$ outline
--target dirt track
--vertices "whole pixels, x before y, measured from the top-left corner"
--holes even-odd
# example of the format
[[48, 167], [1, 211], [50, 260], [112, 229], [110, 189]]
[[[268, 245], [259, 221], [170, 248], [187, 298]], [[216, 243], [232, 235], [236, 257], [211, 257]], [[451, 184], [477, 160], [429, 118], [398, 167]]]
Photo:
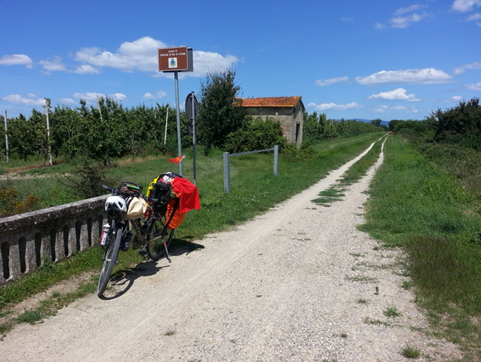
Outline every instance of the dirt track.
[[[402, 288], [402, 283], [410, 278], [402, 276], [402, 266], [396, 263], [403, 257], [399, 251], [379, 249], [380, 245], [355, 227], [363, 221], [362, 215], [368, 183], [383, 159], [381, 155], [378, 163], [363, 180], [351, 187], [342, 200], [325, 207], [310, 202], [323, 190], [334, 184], [355, 160], [338, 169], [309, 189], [253, 220], [232, 230], [214, 234], [194, 243], [205, 247], [187, 253], [189, 243], [174, 248], [172, 265], [165, 260], [143, 263], [140, 270], [128, 276], [111, 293], [111, 299], [101, 300], [94, 295], [81, 299], [39, 325], [19, 325], [0, 342], [0, 360], [5, 361], [339, 361], [408, 361], [400, 352], [407, 345], [421, 349], [422, 355], [417, 360], [454, 360], [459, 356], [456, 347], [423, 335], [423, 330], [427, 328], [424, 317], [413, 301], [413, 293]], [[390, 308], [402, 315], [397, 317], [388, 317], [382, 313]]]

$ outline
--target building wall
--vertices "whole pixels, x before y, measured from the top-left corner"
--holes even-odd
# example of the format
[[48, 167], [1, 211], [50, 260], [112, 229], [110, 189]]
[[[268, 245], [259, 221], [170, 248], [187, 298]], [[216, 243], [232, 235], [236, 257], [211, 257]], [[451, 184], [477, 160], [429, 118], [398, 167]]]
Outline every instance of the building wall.
[[[302, 141], [303, 128], [304, 112], [304, 108], [302, 103], [298, 102], [294, 108], [268, 107], [250, 107], [246, 108], [247, 114], [253, 116], [254, 118], [258, 117], [265, 121], [268, 118], [272, 118], [280, 121], [283, 134], [290, 143], [295, 143], [297, 148], [300, 148]], [[295, 138], [297, 133], [297, 139]]]

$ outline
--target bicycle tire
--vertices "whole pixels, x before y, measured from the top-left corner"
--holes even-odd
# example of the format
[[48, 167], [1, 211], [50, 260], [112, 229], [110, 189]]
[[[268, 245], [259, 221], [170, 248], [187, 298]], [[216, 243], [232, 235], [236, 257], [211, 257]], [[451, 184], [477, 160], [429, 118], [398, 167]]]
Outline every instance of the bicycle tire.
[[[102, 297], [104, 293], [110, 278], [113, 268], [117, 261], [117, 257], [119, 252], [122, 235], [122, 228], [117, 228], [115, 233], [109, 234], [107, 247], [104, 256], [104, 260], [98, 283], [97, 292], [98, 297]], [[114, 242], [112, 240], [115, 238]]]
[[165, 217], [161, 219], [153, 219], [151, 223], [147, 226], [147, 238], [146, 236], [147, 243], [146, 247], [148, 255], [152, 260], [157, 260], [165, 256], [166, 254], [165, 246], [169, 247], [172, 241], [174, 235], [175, 229], [171, 229], [167, 227], [164, 231], [165, 223]]

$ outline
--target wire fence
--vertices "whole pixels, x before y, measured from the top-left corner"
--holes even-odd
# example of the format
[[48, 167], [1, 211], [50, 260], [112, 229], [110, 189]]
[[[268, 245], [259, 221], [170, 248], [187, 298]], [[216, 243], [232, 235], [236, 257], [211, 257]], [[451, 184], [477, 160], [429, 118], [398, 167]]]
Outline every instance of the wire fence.
[[278, 160], [279, 148], [277, 144], [272, 148], [264, 149], [260, 150], [237, 153], [231, 154], [227, 152], [223, 153], [224, 173], [224, 190], [227, 194], [231, 192], [230, 183], [230, 158], [236, 156], [258, 153], [274, 151], [274, 161], [273, 172], [275, 176], [277, 176], [278, 166]]

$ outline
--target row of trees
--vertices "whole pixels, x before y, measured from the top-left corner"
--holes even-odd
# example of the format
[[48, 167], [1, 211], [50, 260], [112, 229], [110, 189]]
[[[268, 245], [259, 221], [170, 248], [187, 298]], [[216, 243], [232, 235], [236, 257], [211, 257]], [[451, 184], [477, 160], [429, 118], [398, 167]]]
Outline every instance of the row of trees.
[[315, 111], [313, 114], [307, 115], [306, 113], [304, 124], [304, 140], [309, 143], [340, 137], [350, 137], [369, 132], [376, 132], [388, 128], [381, 125], [381, 120], [379, 119], [374, 120], [369, 123], [353, 120], [347, 120], [343, 119], [339, 120], [327, 119], [326, 114], [320, 114], [319, 117]]
[[389, 129], [394, 132], [405, 132], [412, 133], [428, 141], [443, 144], [454, 144], [480, 151], [481, 151], [481, 106], [477, 97], [467, 101], [462, 101], [455, 107], [450, 109], [444, 110], [439, 109], [435, 111], [428, 117], [424, 120], [420, 121], [414, 120], [392, 120], [389, 124]]
[[[34, 109], [28, 119], [23, 115], [8, 120], [8, 135], [10, 155], [22, 158], [26, 161], [29, 156], [43, 155], [46, 162], [50, 151], [54, 157], [68, 160], [81, 156], [109, 164], [111, 158], [132, 155], [161, 153], [177, 151], [177, 134], [176, 111], [168, 105], [152, 107], [142, 106], [127, 108], [109, 98], [99, 98], [97, 104], [89, 107], [82, 99], [78, 108], [59, 106], [50, 111], [50, 99], [45, 99], [48, 110], [46, 115]], [[235, 82], [235, 71], [230, 68], [224, 71], [210, 73], [205, 82], [201, 83], [200, 108], [197, 123], [199, 132], [197, 142], [205, 147], [205, 152], [209, 153], [212, 148], [219, 148], [233, 152], [266, 148], [278, 143], [282, 147], [287, 146], [287, 140], [283, 137], [280, 123], [275, 120], [259, 121], [247, 116], [245, 110], [235, 104], [241, 89]], [[324, 113], [319, 116], [315, 113], [310, 115], [306, 113], [303, 138], [307, 144], [325, 139], [352, 136], [367, 132], [378, 131], [380, 122], [376, 125], [375, 120], [371, 124], [349, 120], [327, 120]], [[181, 130], [183, 147], [191, 145], [192, 139], [187, 132], [188, 117], [182, 112], [181, 117]], [[5, 152], [5, 139], [0, 144], [3, 156]]]
[[[50, 136], [47, 137], [46, 115], [34, 109], [29, 119], [21, 114], [16, 118], [8, 118], [8, 138], [10, 154], [20, 157], [26, 161], [29, 156], [42, 155], [47, 160], [48, 147], [50, 144], [53, 156], [57, 158], [71, 159], [80, 156], [96, 160], [103, 160], [105, 164], [109, 163], [109, 158], [130, 155], [135, 156], [141, 153], [157, 153], [176, 149], [177, 138], [176, 111], [168, 105], [152, 107], [140, 106], [128, 109], [109, 98], [100, 98], [96, 107], [87, 105], [82, 99], [78, 108], [56, 107], [48, 113]], [[187, 135], [187, 121], [186, 116], [182, 114], [182, 132]], [[192, 142], [188, 137], [183, 140], [186, 145]], [[1, 144], [5, 154], [5, 140]]]

